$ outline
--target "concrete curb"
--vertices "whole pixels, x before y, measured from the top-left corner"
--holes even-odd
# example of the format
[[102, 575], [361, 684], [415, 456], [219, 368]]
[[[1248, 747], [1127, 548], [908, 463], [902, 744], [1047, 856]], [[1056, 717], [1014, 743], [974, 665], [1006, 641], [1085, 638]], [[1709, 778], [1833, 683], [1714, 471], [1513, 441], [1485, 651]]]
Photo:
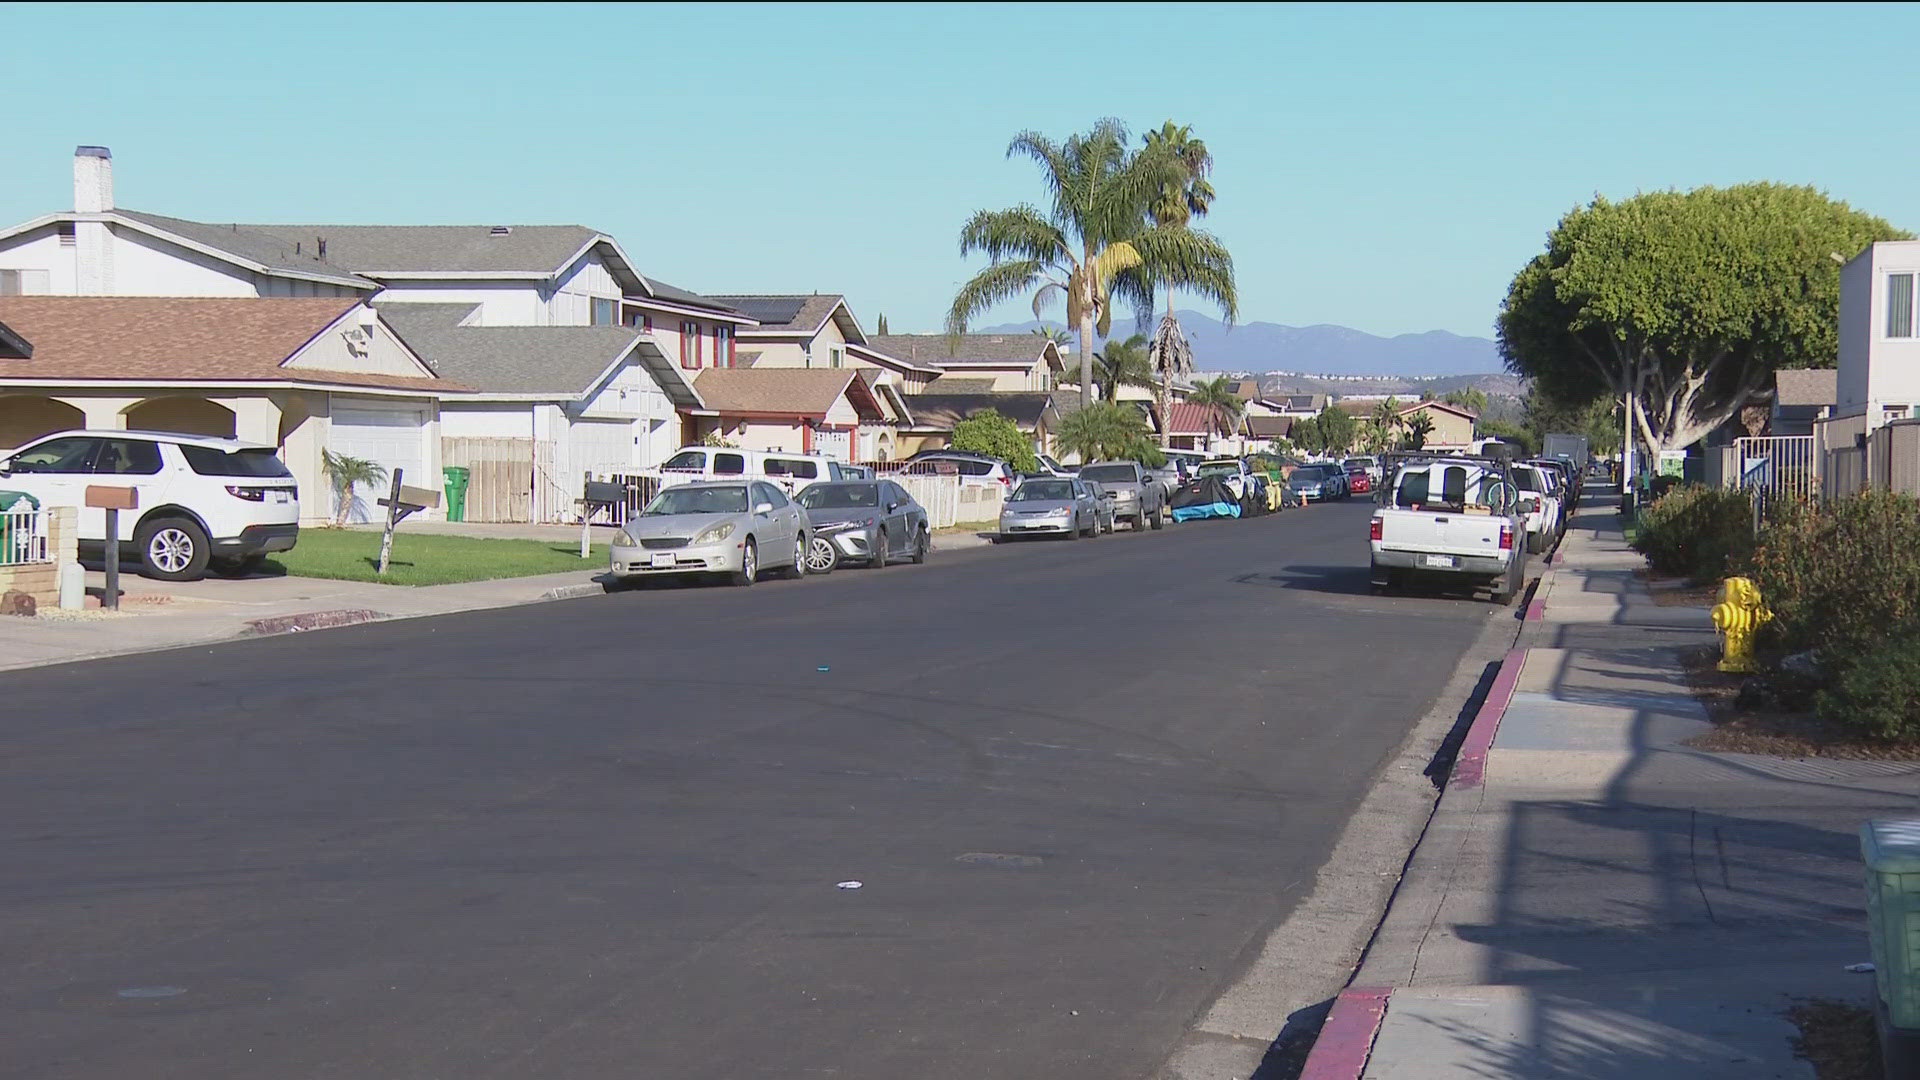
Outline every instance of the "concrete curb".
[[1393, 987], [1349, 987], [1338, 995], [1299, 1076], [1299, 1080], [1359, 1080], [1369, 1059], [1374, 1041], [1382, 1025]]
[[1453, 766], [1447, 787], [1448, 792], [1456, 787], [1471, 788], [1483, 786], [1487, 756], [1491, 749], [1501, 720], [1513, 696], [1528, 650], [1517, 648], [1510, 651], [1504, 659], [1484, 702], [1472, 721]]
[[572, 599], [606, 594], [610, 591], [606, 585], [597, 581], [558, 587], [548, 590], [539, 597], [538, 601], [550, 601]]
[[249, 620], [245, 624], [245, 629], [240, 636], [262, 636], [339, 627], [391, 618], [388, 614], [368, 609], [343, 609], [339, 610], [308, 612]]

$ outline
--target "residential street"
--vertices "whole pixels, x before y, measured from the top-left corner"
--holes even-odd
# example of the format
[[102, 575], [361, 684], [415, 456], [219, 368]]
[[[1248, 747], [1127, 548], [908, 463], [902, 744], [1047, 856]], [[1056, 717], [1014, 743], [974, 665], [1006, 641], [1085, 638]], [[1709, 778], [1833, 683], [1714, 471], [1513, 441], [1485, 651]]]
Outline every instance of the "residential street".
[[1128, 1078], [1152, 1076], [1191, 1023], [1310, 884], [1345, 819], [1485, 623], [1518, 611], [1465, 599], [1368, 596], [1365, 499], [1252, 520], [1185, 524], [1158, 533], [937, 553], [929, 564], [738, 588], [675, 588], [339, 629], [6, 674], [0, 793], [0, 1077], [466, 1077]]

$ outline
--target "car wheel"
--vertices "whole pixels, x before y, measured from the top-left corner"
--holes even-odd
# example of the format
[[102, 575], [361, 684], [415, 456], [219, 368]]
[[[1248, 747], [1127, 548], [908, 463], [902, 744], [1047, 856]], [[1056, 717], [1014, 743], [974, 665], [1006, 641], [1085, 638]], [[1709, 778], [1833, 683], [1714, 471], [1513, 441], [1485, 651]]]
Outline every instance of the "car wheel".
[[916, 565], [924, 564], [927, 560], [931, 547], [930, 531], [924, 526], [917, 531], [917, 538], [915, 543], [911, 560]]
[[888, 564], [889, 540], [885, 529], [881, 529], [877, 533], [869, 563], [871, 569], [884, 569]]
[[803, 533], [798, 535], [791, 553], [791, 563], [782, 569], [782, 577], [791, 580], [799, 580], [808, 574], [806, 555], [810, 539]]
[[138, 542], [144, 574], [154, 579], [168, 581], [193, 581], [204, 577], [210, 559], [209, 542], [206, 533], [191, 520], [180, 518], [163, 518], [145, 524], [140, 530]]
[[1165, 521], [1167, 514], [1167, 508], [1163, 505], [1150, 514], [1149, 525], [1152, 530], [1159, 530], [1164, 527]]
[[741, 569], [732, 575], [731, 580], [735, 586], [748, 587], [755, 583], [758, 571], [757, 546], [754, 540], [750, 537], [744, 541], [741, 557]]
[[839, 559], [837, 547], [828, 539], [817, 535], [809, 538], [804, 557], [808, 573], [822, 575], [830, 573], [837, 568]]

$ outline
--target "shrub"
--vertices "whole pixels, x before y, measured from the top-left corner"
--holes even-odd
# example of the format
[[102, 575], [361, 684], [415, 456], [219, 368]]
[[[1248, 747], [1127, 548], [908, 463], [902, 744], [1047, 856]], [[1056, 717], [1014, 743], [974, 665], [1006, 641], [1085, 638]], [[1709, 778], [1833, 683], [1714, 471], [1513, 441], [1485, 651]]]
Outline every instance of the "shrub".
[[1875, 738], [1894, 739], [1920, 735], [1920, 635], [1908, 634], [1882, 641], [1845, 666], [1831, 688], [1818, 694], [1817, 709], [1822, 718]]
[[1030, 438], [1010, 419], [991, 409], [983, 409], [955, 424], [950, 442], [952, 449], [994, 456], [1007, 461], [1016, 472], [1026, 473], [1037, 471], [1038, 464]]
[[1767, 630], [1769, 640], [1789, 652], [1812, 650], [1836, 675], [1891, 637], [1920, 637], [1920, 504], [1913, 497], [1890, 493], [1867, 493], [1807, 506], [1784, 505], [1771, 515], [1752, 558], [1752, 575], [1775, 618]]
[[1688, 576], [1697, 581], [1713, 581], [1745, 568], [1753, 550], [1753, 505], [1747, 492], [1736, 490], [1718, 490], [1695, 485], [1676, 488], [1649, 505], [1641, 514], [1632, 548], [1647, 557], [1650, 567], [1658, 574]]

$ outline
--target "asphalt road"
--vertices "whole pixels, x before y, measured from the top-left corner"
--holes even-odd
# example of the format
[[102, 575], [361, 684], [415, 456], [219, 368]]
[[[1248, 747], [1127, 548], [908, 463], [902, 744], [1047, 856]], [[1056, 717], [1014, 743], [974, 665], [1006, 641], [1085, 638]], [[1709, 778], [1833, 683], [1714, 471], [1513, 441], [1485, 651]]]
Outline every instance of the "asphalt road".
[[1310, 884], [1341, 824], [1486, 619], [1513, 615], [1480, 601], [1366, 595], [1365, 501], [1240, 522], [1197, 523], [1150, 534], [937, 554], [931, 563], [740, 588], [663, 589], [8, 673], [0, 694], [0, 1077], [567, 1077], [1119, 1078], [1152, 1076], [1184, 1030]]

